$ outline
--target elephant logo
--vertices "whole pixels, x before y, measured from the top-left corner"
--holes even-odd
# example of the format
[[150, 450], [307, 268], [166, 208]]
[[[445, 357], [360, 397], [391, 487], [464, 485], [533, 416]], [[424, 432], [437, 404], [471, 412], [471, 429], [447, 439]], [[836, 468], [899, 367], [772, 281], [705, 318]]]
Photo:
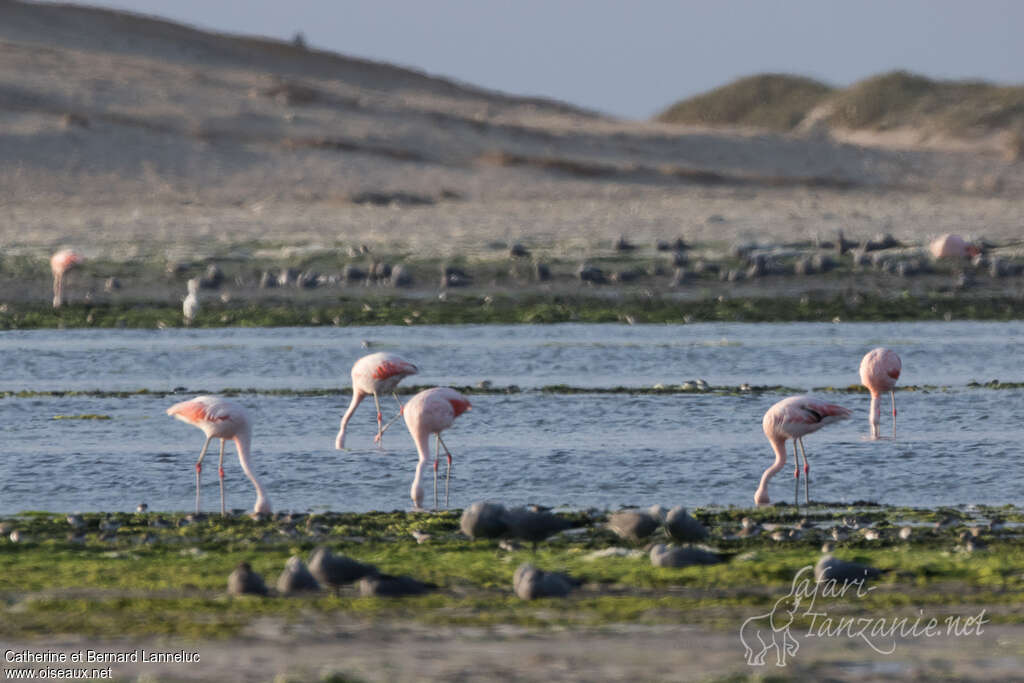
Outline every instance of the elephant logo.
[[786, 667], [786, 658], [795, 656], [799, 648], [800, 644], [790, 630], [806, 593], [798, 589], [798, 583], [805, 572], [812, 571], [813, 567], [808, 566], [801, 569], [794, 579], [790, 593], [778, 600], [769, 612], [751, 617], [744, 621], [740, 629], [740, 640], [745, 649], [746, 663], [751, 666], [764, 666], [770, 650], [775, 649], [777, 667]]

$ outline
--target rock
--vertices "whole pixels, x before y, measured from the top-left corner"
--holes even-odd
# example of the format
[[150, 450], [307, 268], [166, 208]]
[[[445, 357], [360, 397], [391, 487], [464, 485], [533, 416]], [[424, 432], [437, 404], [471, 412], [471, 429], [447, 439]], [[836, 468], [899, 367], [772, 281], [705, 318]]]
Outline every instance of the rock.
[[652, 565], [658, 567], [680, 568], [695, 565], [708, 565], [720, 563], [722, 559], [718, 554], [699, 548], [689, 547], [681, 548], [660, 544], [651, 547], [650, 556]]
[[252, 594], [253, 595], [266, 595], [268, 591], [263, 580], [262, 576], [252, 571], [251, 566], [246, 562], [241, 562], [229, 576], [227, 584], [227, 590], [229, 594], [234, 595]]
[[560, 573], [543, 571], [530, 564], [522, 564], [516, 570], [513, 579], [513, 586], [515, 594], [523, 600], [530, 600], [548, 597], [565, 597], [570, 593], [574, 585], [574, 581], [569, 576]]
[[684, 507], [678, 506], [671, 509], [668, 513], [665, 520], [665, 527], [668, 534], [673, 540], [682, 543], [692, 543], [702, 541], [708, 538], [709, 532], [700, 522], [688, 514]]
[[627, 509], [611, 514], [608, 519], [608, 527], [623, 539], [635, 542], [641, 542], [655, 532], [661, 524], [661, 518], [653, 515], [649, 511], [634, 509]]
[[353, 582], [366, 576], [378, 573], [377, 568], [372, 565], [362, 563], [342, 555], [336, 556], [325, 546], [320, 546], [314, 550], [310, 557], [309, 570], [321, 586], [328, 586], [337, 589], [341, 586]]
[[819, 560], [814, 569], [815, 579], [820, 582], [825, 580], [848, 581], [875, 579], [881, 576], [882, 572], [876, 568], [860, 563], [843, 561], [830, 554], [824, 556]]
[[316, 591], [320, 589], [320, 585], [299, 556], [293, 556], [288, 559], [284, 570], [278, 578], [276, 586], [279, 593], [287, 594], [305, 591]]
[[422, 594], [437, 589], [436, 584], [422, 582], [408, 576], [393, 576], [385, 574], [375, 574], [361, 579], [359, 585], [360, 595], [364, 597], [398, 597]]
[[114, 277], [108, 277], [104, 283], [104, 291], [110, 293], [121, 289], [121, 284], [118, 278]]
[[534, 276], [537, 281], [544, 282], [551, 280], [551, 274], [549, 266], [545, 263], [539, 261], [534, 263]]
[[482, 538], [497, 538], [505, 534], [508, 528], [505, 516], [506, 510], [501, 504], [479, 501], [466, 508], [463, 512], [460, 522], [460, 527], [463, 533], [473, 539]]

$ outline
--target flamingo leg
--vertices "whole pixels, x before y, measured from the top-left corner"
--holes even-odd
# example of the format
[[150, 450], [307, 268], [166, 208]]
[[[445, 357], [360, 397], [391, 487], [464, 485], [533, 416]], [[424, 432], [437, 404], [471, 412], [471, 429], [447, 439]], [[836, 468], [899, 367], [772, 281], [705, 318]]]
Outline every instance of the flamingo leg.
[[378, 396], [375, 391], [373, 395], [375, 404], [378, 428], [378, 432], [373, 441], [377, 443], [379, 448], [382, 447], [381, 442], [383, 432], [382, 425], [382, 415]]
[[393, 394], [393, 395], [399, 407], [398, 413], [390, 420], [385, 424], [381, 430], [381, 435], [403, 414], [404, 406], [398, 398], [397, 392]]
[[795, 466], [794, 473], [795, 490], [794, 494], [795, 506], [799, 508], [799, 501], [798, 497], [799, 489], [799, 454], [797, 448], [798, 438], [793, 438]]
[[801, 452], [803, 453], [804, 467], [805, 495], [805, 501], [807, 505], [810, 505], [809, 490], [809, 463], [807, 459], [805, 447], [802, 441], [802, 438], [798, 439]]
[[440, 436], [438, 432], [437, 437], [437, 442], [435, 450], [435, 458], [433, 463], [434, 481], [434, 510], [436, 511], [438, 507], [437, 479], [438, 475], [438, 467], [440, 448]]
[[200, 475], [202, 468], [202, 462], [205, 456], [209, 444], [213, 437], [208, 435], [195, 466], [196, 478], [196, 514], [198, 514], [200, 510]]
[[893, 426], [893, 438], [895, 439], [896, 434], [896, 430], [895, 425], [897, 412], [895, 404], [895, 392], [891, 391], [892, 408]]
[[223, 467], [223, 463], [225, 447], [225, 441], [222, 437], [220, 447], [218, 472], [220, 488], [221, 512], [222, 516], [226, 516], [224, 479], [225, 477]]
[[446, 482], [445, 491], [445, 502], [446, 500], [445, 508], [447, 509], [449, 505], [449, 492], [450, 478], [452, 466], [452, 456], [449, 450], [441, 438], [438, 432], [437, 438], [440, 445], [444, 448], [447, 458]]

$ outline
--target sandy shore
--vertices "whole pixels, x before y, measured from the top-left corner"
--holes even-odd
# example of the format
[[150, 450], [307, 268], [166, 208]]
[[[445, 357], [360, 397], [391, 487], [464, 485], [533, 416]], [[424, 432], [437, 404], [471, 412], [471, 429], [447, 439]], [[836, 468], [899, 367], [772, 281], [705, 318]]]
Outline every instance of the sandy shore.
[[339, 618], [327, 628], [267, 619], [252, 624], [244, 637], [218, 642], [159, 640], [58, 638], [35, 641], [4, 642], [5, 649], [76, 653], [91, 650], [120, 653], [169, 652], [199, 653], [199, 663], [157, 663], [111, 664], [113, 676], [131, 679], [250, 681], [261, 680], [319, 681], [333, 674], [350, 677], [342, 680], [391, 681], [509, 680], [514, 681], [576, 681], [657, 680], [672, 681], [753, 680], [760, 676], [780, 676], [787, 680], [829, 680], [864, 681], [949, 679], [964, 681], [1024, 681], [1024, 626], [985, 625], [981, 636], [899, 639], [892, 654], [879, 654], [859, 638], [799, 636], [800, 648], [781, 668], [770, 654], [765, 666], [747, 666], [738, 633], [740, 620], [735, 627], [712, 630], [702, 626], [610, 626], [593, 630], [556, 631], [509, 627], [486, 629], [371, 623]]

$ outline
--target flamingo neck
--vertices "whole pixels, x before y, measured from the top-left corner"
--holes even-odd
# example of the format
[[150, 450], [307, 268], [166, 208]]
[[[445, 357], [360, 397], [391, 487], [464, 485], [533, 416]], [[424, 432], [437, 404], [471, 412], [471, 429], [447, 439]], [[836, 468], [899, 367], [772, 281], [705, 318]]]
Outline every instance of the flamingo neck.
[[411, 488], [410, 494], [415, 506], [418, 508], [422, 507], [423, 493], [421, 481], [424, 465], [430, 460], [429, 443], [430, 432], [418, 427], [412, 434], [417, 450], [419, 458]]
[[255, 476], [249, 464], [249, 457], [251, 445], [251, 435], [247, 430], [237, 435], [234, 439], [239, 459], [243, 471], [253, 484], [256, 491], [257, 497], [254, 508], [254, 512], [258, 514], [267, 514], [271, 512], [271, 508], [269, 498], [258, 480]]
[[348, 408], [341, 418], [340, 427], [336, 440], [336, 447], [340, 449], [343, 447], [347, 425], [355, 411], [360, 403], [368, 394], [358, 389], [354, 389], [352, 399]]
[[764, 472], [760, 481], [759, 486], [755, 494], [755, 502], [759, 504], [770, 502], [767, 493], [767, 487], [770, 480], [785, 464], [786, 460], [785, 437], [774, 435], [769, 435], [768, 439], [775, 454], [775, 462], [768, 468]]

